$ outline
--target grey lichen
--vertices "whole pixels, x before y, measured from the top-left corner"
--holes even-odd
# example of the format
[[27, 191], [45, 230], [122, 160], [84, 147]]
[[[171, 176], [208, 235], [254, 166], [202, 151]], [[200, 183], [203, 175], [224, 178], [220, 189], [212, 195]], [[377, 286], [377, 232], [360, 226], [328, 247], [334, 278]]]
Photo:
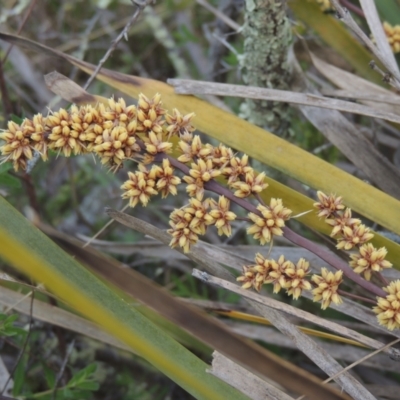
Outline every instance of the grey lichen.
[[[243, 79], [247, 85], [252, 86], [280, 89], [288, 89], [291, 72], [288, 60], [288, 51], [292, 39], [290, 23], [286, 15], [286, 0], [246, 0], [245, 24], [243, 29], [244, 41], [244, 52], [240, 60]], [[241, 116], [253, 123], [279, 134], [289, 127], [289, 106], [283, 103], [247, 99], [241, 106]]]

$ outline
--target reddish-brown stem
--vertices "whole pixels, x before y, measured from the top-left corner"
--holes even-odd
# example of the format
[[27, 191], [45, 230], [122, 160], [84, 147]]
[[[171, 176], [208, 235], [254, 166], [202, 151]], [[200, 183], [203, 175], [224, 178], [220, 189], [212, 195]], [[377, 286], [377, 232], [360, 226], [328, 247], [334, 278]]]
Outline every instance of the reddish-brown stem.
[[388, 286], [389, 284], [389, 283], [385, 277], [379, 272], [375, 272], [375, 274], [381, 281], [384, 285], [384, 286]]
[[359, 285], [377, 296], [386, 297], [386, 293], [382, 289], [368, 281], [364, 280], [361, 276], [357, 274], [342, 260], [332, 253], [323, 248], [317, 244], [305, 238], [291, 230], [287, 227], [283, 228], [285, 238], [298, 245], [309, 250], [318, 256], [329, 264], [336, 269], [342, 270], [345, 275]]
[[341, 5], [345, 7], [349, 10], [360, 16], [360, 17], [365, 18], [365, 15], [362, 9], [351, 3], [350, 1], [346, 0], [340, 0]]
[[[377, 296], [382, 297], [386, 297], [386, 293], [382, 289], [368, 281], [364, 280], [361, 276], [357, 274], [342, 260], [332, 253], [323, 248], [317, 244], [299, 235], [287, 227], [283, 228], [284, 235], [282, 235], [293, 243], [309, 250], [325, 261], [337, 270], [342, 270], [345, 275], [360, 286]], [[258, 215], [263, 216], [255, 206], [245, 199], [236, 197], [231, 191], [218, 183], [214, 179], [205, 183], [204, 184], [204, 188], [220, 195], [223, 195], [231, 201], [237, 204], [248, 211]], [[189, 168], [184, 164], [178, 161], [169, 155], [160, 155], [159, 159], [165, 158], [165, 156], [169, 159], [171, 165], [180, 170], [187, 175], [189, 175]]]
[[254, 196], [257, 200], [262, 206], [266, 206], [265, 202], [263, 200], [259, 194], [257, 192]]
[[376, 305], [376, 301], [375, 301], [372, 299], [367, 298], [350, 293], [347, 292], [340, 289], [338, 289], [338, 293], [343, 296], [351, 298], [365, 302]]

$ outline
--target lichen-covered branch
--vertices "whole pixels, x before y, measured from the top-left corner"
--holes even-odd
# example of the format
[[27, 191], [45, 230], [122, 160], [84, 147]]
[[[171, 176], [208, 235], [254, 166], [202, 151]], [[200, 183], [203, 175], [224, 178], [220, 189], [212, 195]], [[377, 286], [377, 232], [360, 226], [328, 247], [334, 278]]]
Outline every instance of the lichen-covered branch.
[[[288, 50], [291, 43], [291, 33], [290, 24], [286, 14], [286, 0], [246, 0], [245, 25], [243, 31], [244, 39], [244, 53], [241, 59], [241, 63], [243, 79], [247, 85], [261, 87], [281, 89], [287, 89], [290, 77], [290, 66], [288, 62]], [[288, 104], [268, 101], [247, 99], [241, 108], [241, 116], [253, 123], [279, 134], [289, 126], [288, 112], [289, 108]]]

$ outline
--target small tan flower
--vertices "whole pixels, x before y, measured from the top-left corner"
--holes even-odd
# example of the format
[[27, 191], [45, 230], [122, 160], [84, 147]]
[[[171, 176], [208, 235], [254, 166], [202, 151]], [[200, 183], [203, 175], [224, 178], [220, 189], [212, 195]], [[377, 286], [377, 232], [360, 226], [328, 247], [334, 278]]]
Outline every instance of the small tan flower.
[[198, 240], [198, 235], [189, 227], [184, 227], [186, 228], [178, 229], [173, 228], [166, 231], [173, 237], [169, 245], [172, 249], [178, 246], [183, 249], [184, 253], [188, 253], [190, 251], [190, 247], [195, 244]]
[[210, 154], [209, 158], [212, 160], [214, 167], [218, 167], [218, 168], [222, 167], [227, 164], [230, 159], [234, 156], [231, 148], [227, 147], [220, 143], [218, 147], [215, 147], [210, 144], [206, 144], [206, 148], [210, 150]]
[[399, 329], [400, 327], [400, 279], [392, 282], [385, 288], [382, 289], [389, 294], [385, 297], [387, 298], [377, 297], [377, 306], [372, 309], [377, 314], [377, 317], [379, 324], [386, 327], [390, 330]]
[[222, 174], [228, 178], [228, 185], [238, 181], [241, 177], [245, 177], [246, 173], [253, 171], [254, 176], [254, 172], [248, 161], [248, 155], [243, 155], [241, 159], [238, 157], [231, 157], [227, 166], [223, 169]]
[[102, 135], [103, 131], [106, 129], [111, 130], [114, 125], [112, 121], [107, 121], [100, 115], [100, 111], [96, 108], [89, 105], [80, 107], [72, 106], [70, 115], [72, 123], [71, 126], [72, 130], [76, 131], [80, 140], [84, 143], [86, 152], [92, 152], [97, 138]]
[[195, 129], [191, 124], [191, 120], [196, 114], [192, 113], [182, 116], [181, 114], [177, 109], [173, 109], [173, 115], [166, 114], [165, 119], [168, 125], [166, 129], [169, 137], [176, 135], [184, 135], [191, 134]]
[[352, 228], [361, 224], [361, 220], [356, 218], [352, 218], [352, 213], [350, 208], [346, 208], [344, 212], [341, 211], [337, 212], [337, 215], [326, 219], [325, 222], [334, 227], [330, 235], [332, 237], [336, 236], [343, 233], [346, 226]]
[[157, 189], [161, 192], [162, 198], [168, 197], [168, 194], [177, 195], [177, 185], [181, 183], [181, 179], [179, 177], [172, 175], [174, 174], [174, 170], [171, 165], [169, 159], [165, 158], [162, 163], [162, 168], [156, 169], [157, 182], [156, 185]]
[[191, 163], [191, 168], [189, 172], [190, 176], [195, 179], [199, 179], [203, 181], [203, 182], [207, 182], [213, 179], [221, 174], [221, 170], [215, 169], [211, 160], [207, 160], [205, 161], [201, 159], [198, 159], [196, 163]]
[[48, 147], [56, 151], [63, 153], [65, 157], [69, 157], [71, 153], [78, 154], [82, 153], [85, 149], [85, 145], [83, 141], [79, 139], [80, 132], [78, 132], [72, 129], [73, 121], [67, 110], [60, 108], [58, 112], [54, 112], [46, 118], [46, 130], [50, 130], [51, 132], [48, 136]]
[[359, 253], [350, 255], [352, 261], [349, 263], [356, 273], [360, 274], [363, 273], [366, 280], [370, 280], [372, 271], [378, 272], [386, 268], [392, 267], [391, 263], [385, 259], [387, 252], [386, 248], [384, 247], [377, 249], [370, 243], [362, 245], [359, 249]]
[[319, 202], [314, 203], [314, 207], [319, 210], [318, 216], [328, 218], [335, 215], [335, 213], [339, 211], [344, 209], [346, 207], [342, 203], [342, 197], [338, 197], [332, 194], [328, 196], [322, 192], [318, 190], [317, 194]]
[[32, 142], [30, 138], [32, 131], [32, 126], [31, 122], [25, 122], [30, 120], [24, 120], [21, 125], [9, 120], [7, 129], [0, 133], [0, 139], [4, 140], [5, 144], [0, 147], [3, 156], [2, 159], [2, 163], [9, 161], [13, 161], [13, 166], [16, 171], [20, 168], [25, 171], [27, 165], [27, 161], [33, 157], [32, 150]]
[[134, 173], [128, 172], [129, 179], [120, 188], [126, 192], [122, 194], [122, 198], [129, 199], [129, 203], [130, 207], [135, 207], [138, 203], [140, 201], [144, 207], [148, 204], [150, 197], [158, 193], [155, 187], [156, 173], [156, 169], [152, 168], [149, 172], [143, 165], [139, 165], [139, 170]]
[[343, 273], [341, 270], [334, 272], [336, 273], [330, 272], [325, 268], [321, 268], [321, 276], [317, 275], [316, 274], [312, 276], [312, 281], [317, 284], [317, 288], [313, 289], [312, 294], [313, 292], [314, 297], [312, 301], [317, 302], [322, 300], [322, 304], [321, 308], [326, 309], [332, 302], [338, 305], [342, 303], [342, 300], [338, 293], [337, 294], [339, 286], [343, 279], [342, 278]]
[[148, 137], [144, 138], [145, 147], [147, 152], [152, 155], [156, 155], [158, 153], [168, 153], [171, 151], [172, 147], [172, 143], [163, 141], [163, 135], [164, 134], [160, 133], [157, 134], [152, 131], [148, 132]]
[[244, 289], [248, 289], [254, 286], [256, 277], [256, 272], [254, 268], [254, 266], [243, 266], [243, 274], [236, 279], [237, 281], [242, 282], [242, 288]]
[[350, 250], [355, 246], [359, 246], [372, 239], [374, 235], [370, 232], [370, 228], [366, 227], [363, 223], [359, 225], [354, 225], [351, 227], [347, 226], [343, 228], [343, 237], [338, 239], [338, 243], [336, 247], [339, 249]]
[[108, 105], [100, 104], [98, 105], [100, 115], [104, 120], [113, 122], [114, 126], [123, 126], [126, 128], [132, 121], [136, 121], [137, 115], [137, 109], [135, 105], [126, 106], [125, 100], [123, 98], [119, 98], [116, 102], [113, 97], [108, 100]]
[[284, 207], [281, 199], [276, 199], [272, 198], [269, 206], [258, 205], [257, 208], [261, 213], [262, 217], [258, 216], [257, 214], [251, 213], [248, 214], [249, 218], [255, 223], [247, 229], [247, 233], [250, 234], [263, 245], [266, 243], [270, 242], [273, 235], [282, 236], [283, 232], [281, 228], [285, 227], [285, 221], [288, 220], [292, 211]]
[[295, 269], [294, 264], [290, 261], [285, 259], [282, 254], [278, 260], [278, 261], [273, 260], [269, 260], [269, 270], [267, 275], [264, 280], [264, 284], [273, 284], [273, 293], [279, 293], [281, 289], [288, 287], [288, 278], [285, 271]]
[[224, 196], [219, 196], [218, 205], [215, 201], [211, 202], [211, 206], [212, 210], [209, 212], [208, 219], [208, 223], [215, 225], [218, 230], [218, 235], [222, 235], [231, 236], [232, 232], [230, 222], [236, 219], [237, 215], [230, 211], [229, 212], [230, 205], [230, 201]]
[[26, 120], [27, 125], [29, 124], [32, 132], [30, 136], [33, 146], [32, 146], [35, 150], [39, 152], [43, 161], [47, 161], [48, 157], [48, 150], [46, 134], [45, 127], [46, 122], [44, 118], [41, 113], [34, 115], [33, 120]]
[[393, 26], [387, 22], [383, 22], [383, 27], [389, 43], [393, 52], [396, 53], [400, 53], [400, 25], [397, 25]]
[[233, 189], [237, 189], [234, 193], [235, 197], [244, 198], [250, 196], [250, 195], [259, 193], [266, 188], [268, 184], [264, 182], [265, 177], [265, 173], [261, 173], [256, 176], [254, 170], [250, 169], [245, 175], [245, 181], [238, 181], [234, 182], [229, 186]]
[[162, 133], [163, 130], [162, 125], [163, 124], [162, 117], [166, 112], [161, 106], [161, 94], [156, 94], [150, 101], [144, 94], [139, 94], [138, 106], [137, 115], [137, 119], [138, 123], [137, 130], [143, 132], [148, 132], [152, 131], [156, 133]]
[[129, 135], [125, 127], [121, 126], [117, 126], [109, 130], [110, 129], [105, 129], [102, 134], [97, 137], [94, 143], [93, 152], [100, 157], [102, 164], [110, 163], [108, 164], [119, 166], [126, 158], [131, 158], [135, 155], [138, 155], [140, 151], [140, 147], [136, 142], [136, 138]]
[[302, 257], [295, 266], [285, 269], [286, 279], [287, 283], [286, 286], [288, 295], [292, 295], [295, 300], [299, 298], [303, 290], [311, 290], [311, 284], [306, 278], [310, 271], [309, 263]]
[[196, 158], [201, 158], [203, 159], [211, 153], [211, 149], [204, 147], [202, 144], [200, 137], [197, 134], [190, 143], [182, 140], [177, 144], [182, 152], [182, 155], [178, 157], [178, 161], [185, 163], [192, 161]]
[[169, 224], [173, 229], [178, 230], [182, 229], [189, 226], [190, 223], [193, 218], [193, 216], [187, 213], [184, 207], [179, 209], [175, 209], [170, 215], [170, 219]]
[[184, 208], [184, 212], [191, 214], [191, 220], [189, 225], [191, 230], [199, 235], [203, 235], [206, 233], [207, 225], [211, 225], [207, 218], [208, 216], [208, 210], [210, 206], [211, 199], [205, 199], [203, 202], [198, 200], [195, 198], [191, 198], [189, 201], [189, 205]]
[[190, 197], [195, 197], [199, 200], [201, 201], [203, 199], [204, 195], [204, 181], [200, 178], [195, 179], [191, 176], [184, 176], [183, 179], [187, 184], [186, 191]]

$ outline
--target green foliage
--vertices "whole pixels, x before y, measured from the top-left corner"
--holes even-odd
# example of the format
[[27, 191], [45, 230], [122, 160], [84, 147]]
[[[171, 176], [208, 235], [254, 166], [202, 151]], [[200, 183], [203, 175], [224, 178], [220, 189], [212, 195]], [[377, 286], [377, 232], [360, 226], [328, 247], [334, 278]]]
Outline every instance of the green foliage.
[[18, 314], [12, 314], [8, 316], [5, 314], [0, 313], [0, 337], [3, 336], [12, 337], [10, 336], [25, 335], [26, 331], [18, 327], [14, 324], [18, 318]]

